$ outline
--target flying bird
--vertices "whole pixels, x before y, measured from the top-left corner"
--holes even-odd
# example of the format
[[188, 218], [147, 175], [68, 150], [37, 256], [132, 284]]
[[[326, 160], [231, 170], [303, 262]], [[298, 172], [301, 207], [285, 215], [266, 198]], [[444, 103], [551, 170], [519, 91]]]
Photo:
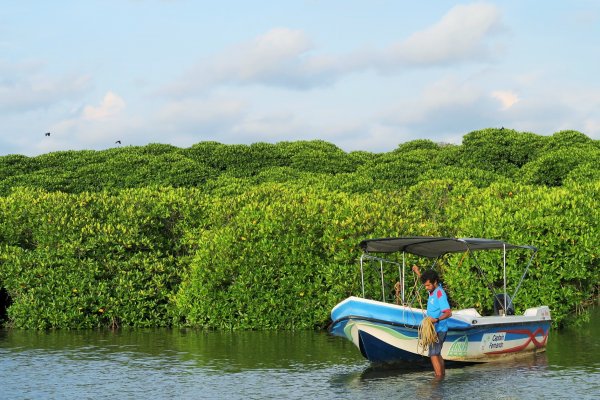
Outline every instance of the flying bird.
[[45, 135], [46, 137], [47, 135], [47, 137], [51, 135], [51, 133], [50, 132], [46, 132]]
[[121, 142], [122, 141], [118, 140], [114, 143], [119, 144], [121, 144]]

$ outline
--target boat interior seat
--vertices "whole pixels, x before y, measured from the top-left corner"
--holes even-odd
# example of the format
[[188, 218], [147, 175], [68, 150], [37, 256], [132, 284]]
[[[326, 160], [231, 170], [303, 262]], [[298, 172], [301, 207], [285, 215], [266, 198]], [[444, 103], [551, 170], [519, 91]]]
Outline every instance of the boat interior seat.
[[481, 316], [475, 308], [469, 308], [465, 309], [462, 309], [454, 311], [453, 310], [453, 314], [464, 315], [476, 317], [481, 317]]
[[524, 313], [524, 316], [538, 316], [550, 317], [550, 311], [548, 307], [546, 306], [538, 306], [540, 307], [535, 307], [526, 309]]

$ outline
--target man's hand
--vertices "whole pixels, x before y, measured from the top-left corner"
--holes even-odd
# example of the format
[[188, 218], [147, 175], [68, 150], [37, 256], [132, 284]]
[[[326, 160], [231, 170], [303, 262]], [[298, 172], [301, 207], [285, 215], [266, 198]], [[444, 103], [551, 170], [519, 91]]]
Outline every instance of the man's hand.
[[417, 265], [413, 265], [412, 267], [412, 271], [420, 277], [421, 275], [419, 267]]

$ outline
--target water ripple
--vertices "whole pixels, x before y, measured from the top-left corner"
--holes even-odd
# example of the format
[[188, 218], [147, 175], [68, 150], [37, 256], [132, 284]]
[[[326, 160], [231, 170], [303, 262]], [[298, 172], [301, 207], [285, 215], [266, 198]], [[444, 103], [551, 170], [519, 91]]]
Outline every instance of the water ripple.
[[0, 335], [0, 397], [9, 399], [56, 398], [100, 399], [107, 398], [155, 398], [202, 399], [206, 398], [251, 399], [280, 398], [359, 399], [370, 398], [453, 399], [478, 398], [507, 399], [569, 398], [589, 399], [600, 392], [600, 365], [595, 358], [586, 358], [567, 347], [549, 347], [548, 354], [495, 364], [485, 364], [449, 369], [445, 380], [437, 381], [430, 370], [404, 370], [371, 366], [350, 343], [315, 332], [293, 333], [210, 333], [190, 331], [153, 330], [111, 333], [107, 332], [55, 332], [45, 333], [14, 331]]

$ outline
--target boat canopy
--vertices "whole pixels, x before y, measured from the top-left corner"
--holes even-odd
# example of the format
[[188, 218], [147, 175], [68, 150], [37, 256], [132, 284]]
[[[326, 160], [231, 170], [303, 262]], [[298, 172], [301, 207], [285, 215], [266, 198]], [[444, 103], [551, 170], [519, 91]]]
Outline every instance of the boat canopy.
[[521, 249], [528, 249], [537, 252], [537, 248], [525, 245], [514, 245], [499, 240], [476, 238], [458, 238], [436, 237], [416, 236], [414, 237], [380, 238], [363, 240], [360, 245], [364, 252], [369, 253], [373, 252], [378, 253], [385, 253], [404, 252], [420, 256], [431, 258], [439, 257], [448, 253], [455, 253], [480, 250], [498, 250]]

